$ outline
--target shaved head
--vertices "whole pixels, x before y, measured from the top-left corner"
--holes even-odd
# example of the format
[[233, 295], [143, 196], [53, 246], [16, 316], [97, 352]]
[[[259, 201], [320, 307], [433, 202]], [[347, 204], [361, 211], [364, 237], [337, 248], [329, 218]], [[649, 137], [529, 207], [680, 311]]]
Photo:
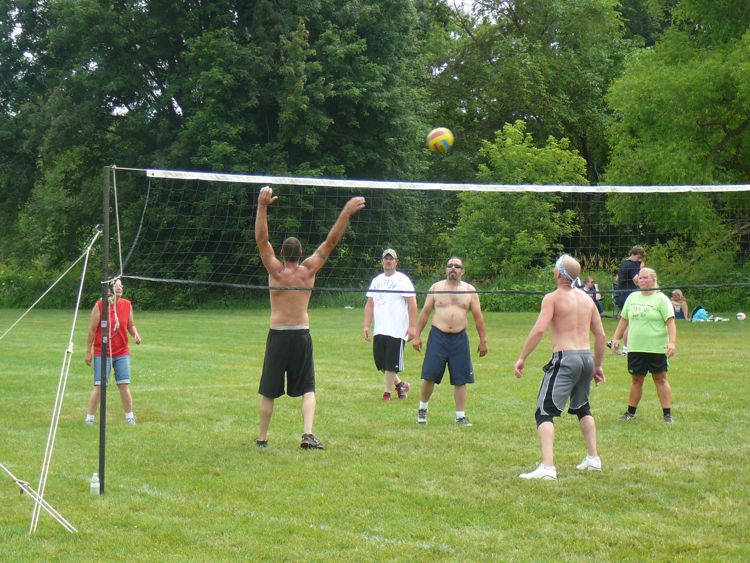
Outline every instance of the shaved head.
[[572, 284], [577, 282], [581, 269], [579, 262], [569, 255], [565, 254], [558, 258], [555, 265], [555, 269], [559, 274], [562, 279], [566, 280]]

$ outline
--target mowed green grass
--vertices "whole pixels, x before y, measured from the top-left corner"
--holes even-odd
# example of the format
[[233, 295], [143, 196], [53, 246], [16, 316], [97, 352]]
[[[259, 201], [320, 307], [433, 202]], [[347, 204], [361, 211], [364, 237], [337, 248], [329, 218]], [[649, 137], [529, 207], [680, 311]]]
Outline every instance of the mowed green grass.
[[[143, 344], [133, 348], [133, 393], [138, 426], [126, 426], [116, 388], [109, 387], [106, 495], [92, 498], [88, 481], [98, 465], [98, 427], [84, 427], [83, 420], [92, 377], [83, 360], [88, 313], [83, 312], [75, 334], [76, 347], [45, 496], [80, 532], [70, 535], [43, 511], [36, 535], [28, 533], [33, 504], [4, 473], [0, 475], [0, 558], [4, 561], [75, 561], [386, 560], [743, 560], [750, 559], [748, 415], [750, 411], [750, 321], [678, 325], [678, 353], [671, 363], [675, 425], [664, 426], [653, 383], [647, 382], [637, 420], [626, 424], [617, 420], [626, 407], [629, 384], [625, 359], [608, 355], [604, 365], [608, 381], [591, 393], [604, 471], [580, 473], [574, 468], [586, 453], [575, 417], [564, 415], [556, 426], [557, 482], [523, 482], [517, 475], [538, 463], [539, 451], [533, 412], [542, 368], [551, 353], [548, 338], [529, 359], [525, 378], [516, 381], [512, 368], [535, 314], [486, 314], [490, 354], [474, 360], [477, 383], [470, 388], [467, 413], [474, 427], [455, 427], [452, 388], [446, 383], [435, 389], [427, 427], [415, 424], [421, 355], [407, 349], [405, 379], [413, 384], [408, 401], [381, 402], [382, 379], [372, 366], [370, 345], [362, 340], [362, 311], [358, 302], [353, 309], [313, 309], [311, 315], [318, 383], [318, 405], [315, 432], [326, 443], [326, 451], [301, 451], [300, 399], [277, 400], [267, 450], [256, 450], [258, 383], [269, 316], [266, 311], [135, 312]], [[72, 312], [36, 311], [0, 342], [0, 461], [36, 489]], [[8, 327], [20, 312], [0, 311], [0, 327]], [[476, 347], [476, 332], [470, 323], [471, 346]], [[615, 321], [605, 320], [609, 336]]]

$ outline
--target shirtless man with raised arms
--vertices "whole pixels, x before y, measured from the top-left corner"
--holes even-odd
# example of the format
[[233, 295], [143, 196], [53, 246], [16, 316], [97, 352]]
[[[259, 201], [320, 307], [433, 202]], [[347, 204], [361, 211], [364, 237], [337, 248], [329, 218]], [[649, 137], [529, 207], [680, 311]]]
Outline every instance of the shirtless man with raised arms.
[[311, 256], [301, 261], [302, 247], [298, 238], [290, 237], [283, 241], [281, 250], [282, 262], [277, 258], [270, 242], [267, 218], [267, 207], [277, 200], [270, 187], [262, 187], [259, 195], [255, 226], [255, 237], [262, 262], [267, 271], [271, 308], [270, 329], [267, 339], [263, 370], [259, 387], [260, 398], [260, 414], [259, 434], [255, 444], [264, 449], [268, 444], [267, 436], [275, 399], [284, 394], [285, 373], [287, 386], [286, 394], [293, 397], [302, 396], [303, 433], [301, 447], [307, 449], [323, 449], [323, 445], [312, 433], [316, 403], [312, 340], [309, 331], [308, 306], [317, 273], [326, 262], [346, 231], [350, 218], [365, 206], [365, 198], [353, 197], [345, 205], [326, 239]]

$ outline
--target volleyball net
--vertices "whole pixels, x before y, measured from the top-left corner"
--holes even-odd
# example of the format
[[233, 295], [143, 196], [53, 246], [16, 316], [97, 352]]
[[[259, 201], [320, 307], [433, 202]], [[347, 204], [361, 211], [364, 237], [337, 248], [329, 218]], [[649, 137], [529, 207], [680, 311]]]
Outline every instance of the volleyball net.
[[444, 264], [451, 255], [461, 256], [467, 267], [466, 279], [483, 293], [505, 295], [542, 292], [555, 258], [564, 251], [578, 258], [585, 274], [595, 276], [603, 292], [609, 291], [618, 265], [635, 243], [647, 248], [646, 263], [657, 271], [662, 286], [725, 293], [727, 300], [747, 299], [750, 262], [750, 185], [702, 186], [602, 186], [499, 185], [396, 182], [233, 174], [111, 167], [114, 201], [109, 207], [115, 214], [116, 236], [111, 237], [112, 253], [118, 264], [112, 269], [123, 277], [148, 282], [266, 290], [268, 281], [254, 241], [254, 222], [260, 187], [270, 185], [279, 199], [268, 210], [270, 240], [278, 254], [282, 240], [290, 235], [300, 239], [306, 257], [323, 241], [349, 197], [365, 196], [367, 206], [352, 218], [345, 236], [317, 278], [315, 291], [337, 292], [364, 291], [379, 268], [383, 248], [397, 249], [400, 268], [421, 286], [444, 276]]

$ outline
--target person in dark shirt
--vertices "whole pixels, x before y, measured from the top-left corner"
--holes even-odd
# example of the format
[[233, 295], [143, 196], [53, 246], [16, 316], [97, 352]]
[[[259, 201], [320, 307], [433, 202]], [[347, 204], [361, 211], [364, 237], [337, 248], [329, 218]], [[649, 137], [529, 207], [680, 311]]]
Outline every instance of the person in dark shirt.
[[[642, 246], [636, 245], [631, 248], [629, 254], [628, 258], [622, 261], [619, 267], [617, 275], [617, 290], [615, 293], [615, 302], [620, 312], [623, 308], [626, 300], [629, 295], [638, 289], [638, 278], [645, 256], [645, 251]], [[624, 333], [623, 340], [623, 348], [619, 352], [623, 355], [627, 355], [627, 332]], [[611, 340], [608, 344], [611, 348]]]

